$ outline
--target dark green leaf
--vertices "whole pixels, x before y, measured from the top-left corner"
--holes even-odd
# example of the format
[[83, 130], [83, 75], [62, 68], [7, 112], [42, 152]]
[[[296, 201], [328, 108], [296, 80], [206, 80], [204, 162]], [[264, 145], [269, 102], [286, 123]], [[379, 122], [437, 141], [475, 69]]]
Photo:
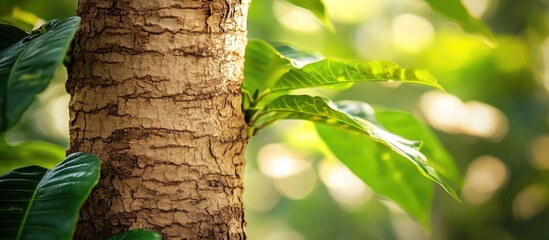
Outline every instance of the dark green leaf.
[[388, 198], [396, 203], [426, 228], [428, 228], [429, 222], [430, 211], [433, 195], [433, 183], [417, 173], [416, 168], [405, 159], [384, 146], [367, 137], [321, 124], [316, 124], [317, 130], [319, 135], [329, 148], [333, 154], [374, 191]]
[[138, 229], [134, 230], [131, 230], [120, 233], [106, 239], [107, 240], [160, 240], [162, 239], [161, 235], [155, 232], [146, 230]]
[[433, 9], [443, 15], [455, 21], [466, 31], [470, 33], [478, 34], [484, 37], [493, 44], [496, 40], [487, 26], [481, 21], [471, 16], [460, 0], [448, 0], [444, 1], [436, 0], [426, 0]]
[[322, 23], [325, 27], [327, 29], [332, 32], [334, 32], [334, 27], [329, 17], [323, 0], [286, 0], [289, 2], [295, 5], [306, 9], [312, 12]]
[[92, 155], [81, 153], [76, 153], [69, 156], [62, 162], [54, 168], [50, 170], [36, 166], [25, 167], [10, 172], [0, 177], [0, 225], [0, 236], [7, 239], [68, 239], [72, 237], [80, 208], [99, 179], [99, 159]]
[[3, 142], [0, 142], [0, 175], [17, 168], [33, 165], [38, 165], [50, 169], [60, 162], [65, 158], [65, 149], [56, 145], [44, 142], [26, 142], [15, 146], [11, 146]]
[[14, 26], [0, 23], [0, 53], [8, 47], [22, 39], [27, 36], [26, 32]]
[[42, 27], [23, 39], [0, 53], [0, 132], [4, 131], [18, 122], [23, 113], [32, 103], [36, 95], [45, 89], [49, 83], [55, 71], [64, 58], [70, 42], [75, 32], [79, 22], [79, 17], [73, 17], [61, 21], [55, 20], [47, 23]]
[[395, 63], [388, 61], [375, 61], [371, 62], [351, 61], [341, 61], [329, 59], [325, 59], [320, 61], [309, 64], [300, 69], [292, 69], [282, 76], [272, 87], [271, 92], [284, 92], [297, 89], [317, 87], [340, 86], [349, 87], [352, 83], [357, 82], [386, 81], [397, 81], [401, 82], [422, 84], [442, 89], [437, 83], [436, 79], [426, 70], [422, 69], [404, 69]]
[[365, 135], [387, 146], [400, 155], [411, 161], [424, 176], [436, 182], [444, 188], [451, 196], [460, 201], [458, 196], [446, 182], [440, 177], [424, 155], [420, 152], [421, 142], [417, 141], [408, 140], [392, 133], [383, 128], [376, 120], [374, 111], [368, 104], [352, 101], [343, 101], [336, 104], [322, 97], [313, 97], [305, 95], [285, 95], [275, 99], [267, 104], [258, 114], [252, 123], [251, 130], [255, 127], [262, 128], [275, 121], [282, 119], [300, 119], [323, 123], [353, 132], [359, 134]]

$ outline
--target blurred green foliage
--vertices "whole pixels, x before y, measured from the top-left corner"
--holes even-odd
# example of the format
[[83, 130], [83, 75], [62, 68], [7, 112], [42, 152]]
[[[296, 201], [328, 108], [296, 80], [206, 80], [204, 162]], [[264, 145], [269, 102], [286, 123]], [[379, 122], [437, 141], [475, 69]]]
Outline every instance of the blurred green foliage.
[[[327, 8], [335, 29], [334, 33], [325, 31], [312, 14], [280, 0], [254, 0], [250, 9], [249, 36], [274, 41], [286, 42], [312, 52], [319, 52], [331, 58], [394, 61], [407, 68], [427, 68], [433, 73], [451, 97], [422, 87], [375, 83], [357, 86], [340, 93], [319, 90], [314, 92], [336, 98], [365, 101], [375, 106], [410, 110], [430, 122], [466, 177], [461, 196], [465, 203], [459, 204], [439, 189], [434, 200], [430, 239], [549, 239], [549, 159], [549, 0], [469, 0], [465, 1], [473, 14], [488, 24], [499, 44], [494, 48], [475, 37], [464, 33], [457, 25], [434, 13], [423, 2], [402, 0], [326, 0]], [[248, 147], [247, 186], [246, 197], [249, 239], [428, 239], [419, 225], [395, 206], [372, 196], [371, 190], [355, 182], [332, 156], [327, 155], [326, 146], [321, 145], [311, 125], [289, 121], [280, 123], [256, 136]], [[38, 99], [16, 127], [5, 135], [10, 144], [28, 140], [44, 140], [66, 147], [68, 142], [66, 96], [63, 92], [64, 74], [59, 70], [56, 79]], [[61, 18], [73, 15], [76, 1], [53, 0], [49, 1], [22, 1], [0, 1], [0, 15], [11, 13], [10, 3], [21, 3], [19, 10], [31, 12], [44, 19]], [[269, 159], [273, 152], [281, 153], [283, 148], [294, 159], [287, 163], [295, 167], [282, 167], [280, 172], [270, 172], [264, 167], [272, 163]]]

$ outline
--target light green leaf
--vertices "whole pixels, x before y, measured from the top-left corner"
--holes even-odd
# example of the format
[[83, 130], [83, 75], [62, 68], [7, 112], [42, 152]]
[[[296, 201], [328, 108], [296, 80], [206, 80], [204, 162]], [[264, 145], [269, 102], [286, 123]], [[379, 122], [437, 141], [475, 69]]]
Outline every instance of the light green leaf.
[[319, 135], [334, 155], [375, 192], [386, 197], [394, 202], [414, 218], [427, 229], [429, 225], [430, 210], [433, 197], [433, 183], [416, 172], [416, 168], [405, 159], [384, 146], [363, 135], [354, 134], [346, 131], [321, 124], [316, 124], [317, 131]]
[[19, 41], [28, 35], [26, 32], [14, 26], [0, 23], [0, 52], [1, 52], [13, 44]]
[[77, 28], [80, 20], [78, 17], [72, 17], [61, 21], [56, 20], [48, 22], [42, 27], [0, 53], [0, 132], [5, 131], [19, 121], [23, 113], [32, 103], [36, 95], [45, 89], [49, 83], [55, 71], [64, 58], [70, 43]]
[[286, 92], [291, 90], [316, 87], [324, 87], [337, 86], [350, 87], [352, 83], [359, 82], [386, 81], [396, 81], [410, 83], [422, 84], [442, 89], [430, 72], [424, 69], [403, 69], [398, 64], [388, 61], [374, 61], [370, 62], [352, 61], [341, 61], [329, 59], [325, 59], [320, 61], [309, 64], [300, 69], [292, 69], [282, 76], [272, 87], [271, 92]]
[[331, 32], [335, 32], [334, 27], [328, 15], [326, 7], [323, 0], [286, 0], [289, 2], [295, 5], [306, 9], [312, 12], [322, 23], [326, 29], [330, 31]]
[[256, 118], [252, 119], [251, 131], [255, 131], [255, 127], [260, 129], [280, 119], [300, 119], [323, 123], [353, 132], [359, 134], [366, 135], [375, 140], [387, 146], [400, 155], [411, 161], [424, 176], [436, 182], [444, 188], [451, 196], [460, 201], [459, 197], [445, 181], [440, 177], [424, 155], [420, 152], [421, 142], [406, 139], [392, 133], [383, 128], [377, 121], [373, 110], [368, 104], [352, 101], [344, 101], [336, 104], [322, 97], [313, 97], [305, 95], [285, 95], [279, 97], [268, 103], [258, 113]]
[[260, 93], [270, 86], [281, 76], [290, 69], [292, 68], [291, 60], [285, 57], [272, 46], [268, 43], [264, 41], [256, 39], [252, 39], [248, 41], [245, 54], [245, 68], [244, 66], [245, 79], [243, 83], [242, 90], [248, 94], [252, 95]]
[[[8, 6], [8, 10], [3, 13], [0, 10], [0, 23], [12, 25], [17, 27], [27, 32], [31, 32], [34, 28], [37, 22], [42, 20], [32, 13], [22, 10], [17, 7], [9, 8]], [[19, 1], [13, 1], [16, 5], [22, 3]]]
[[26, 142], [15, 146], [11, 146], [0, 140], [0, 175], [10, 171], [14, 169], [26, 166], [35, 165], [50, 169], [60, 162], [65, 158], [65, 149], [57, 145], [44, 142]]
[[71, 239], [72, 237], [80, 208], [99, 179], [99, 159], [93, 155], [81, 153], [76, 153], [69, 156], [61, 163], [51, 170], [35, 166], [21, 168], [0, 176], [0, 224], [0, 236], [9, 239]]
[[271, 86], [284, 74], [291, 69], [296, 69], [317, 61], [323, 59], [321, 55], [313, 54], [298, 50], [291, 46], [281, 43], [274, 43], [270, 44], [262, 40], [256, 39], [250, 39], [247, 44], [245, 58], [246, 58], [244, 71], [245, 73], [245, 79], [243, 85], [243, 91], [250, 95], [261, 95], [265, 90]]
[[105, 240], [162, 240], [162, 239], [161, 235], [155, 232], [141, 229], [134, 229], [136, 230], [131, 230], [120, 233], [110, 237]]
[[407, 113], [381, 110], [377, 110], [375, 114], [379, 122], [391, 132], [408, 138], [421, 139], [423, 143], [421, 151], [427, 158], [430, 164], [435, 168], [437, 172], [442, 178], [446, 179], [452, 188], [457, 190], [460, 189], [463, 181], [461, 173], [453, 158], [444, 147], [430, 128], [425, 124], [419, 121], [413, 116]]
[[465, 7], [460, 0], [448, 0], [444, 1], [438, 0], [425, 0], [434, 10], [443, 15], [455, 21], [467, 32], [480, 35], [487, 39], [491, 44], [495, 44], [496, 40], [492, 33], [486, 25], [480, 20], [470, 15], [468, 11]]

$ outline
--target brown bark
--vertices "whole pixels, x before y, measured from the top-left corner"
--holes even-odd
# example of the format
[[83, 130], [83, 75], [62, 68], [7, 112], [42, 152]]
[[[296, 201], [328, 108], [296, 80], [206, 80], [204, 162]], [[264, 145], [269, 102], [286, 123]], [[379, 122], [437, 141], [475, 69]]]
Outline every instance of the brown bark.
[[241, 109], [240, 85], [243, 79], [243, 58], [246, 39], [246, 19], [249, 0], [80, 0], [77, 13], [83, 19], [74, 43], [73, 64], [69, 69], [68, 91], [71, 95], [70, 152], [82, 151], [95, 154], [102, 159], [101, 180], [82, 209], [75, 239], [100, 239], [128, 229], [143, 228], [161, 232], [165, 239], [246, 239], [243, 230], [245, 224], [242, 200], [244, 160], [243, 156], [246, 139], [245, 123]]

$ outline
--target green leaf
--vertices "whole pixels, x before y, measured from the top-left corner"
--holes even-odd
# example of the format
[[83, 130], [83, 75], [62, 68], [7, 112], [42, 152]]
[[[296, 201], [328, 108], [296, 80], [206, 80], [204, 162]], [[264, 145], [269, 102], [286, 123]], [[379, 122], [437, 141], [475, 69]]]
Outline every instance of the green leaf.
[[460, 189], [463, 181], [461, 173], [453, 158], [444, 147], [430, 128], [425, 124], [419, 121], [413, 116], [407, 113], [381, 110], [377, 110], [375, 115], [379, 122], [391, 132], [408, 138], [421, 139], [423, 143], [421, 151], [427, 158], [429, 162], [436, 170], [441, 177], [447, 180], [452, 189]]
[[323, 0], [286, 0], [289, 2], [295, 5], [306, 9], [313, 13], [322, 23], [326, 29], [330, 31], [331, 32], [335, 32], [334, 27], [328, 15], [326, 7]]
[[162, 240], [162, 239], [161, 235], [155, 232], [146, 230], [138, 229], [134, 229], [136, 230], [131, 230], [120, 233], [110, 237], [105, 240]]
[[436, 182], [446, 190], [451, 196], [460, 201], [459, 197], [446, 182], [442, 179], [431, 165], [427, 159], [419, 150], [421, 146], [421, 142], [406, 139], [392, 133], [383, 128], [376, 120], [374, 111], [368, 104], [352, 101], [343, 101], [336, 104], [327, 99], [320, 97], [315, 97], [304, 95], [283, 95], [266, 104], [264, 108], [259, 111], [256, 118], [252, 119], [251, 131], [262, 128], [280, 119], [300, 119], [323, 123], [356, 133], [368, 136], [377, 141], [389, 147], [395, 152], [409, 160], [415, 165], [422, 175]]
[[396, 81], [410, 83], [422, 84], [442, 89], [430, 72], [424, 69], [403, 69], [398, 64], [388, 61], [374, 61], [370, 62], [352, 61], [341, 61], [329, 59], [325, 59], [320, 61], [309, 64], [300, 69], [292, 69], [282, 76], [272, 87], [271, 92], [286, 92], [292, 90], [307, 88], [337, 86], [350, 87], [352, 83], [359, 82], [384, 81]]
[[301, 51], [291, 46], [281, 43], [274, 43], [270, 44], [262, 40], [256, 39], [250, 39], [247, 44], [245, 56], [246, 60], [244, 69], [245, 75], [245, 80], [243, 84], [243, 91], [250, 95], [261, 94], [268, 88], [274, 84], [281, 76], [291, 69], [296, 69], [324, 58], [322, 56]]
[[245, 68], [244, 66], [245, 79], [243, 83], [243, 91], [251, 95], [262, 92], [271, 85], [281, 76], [290, 69], [292, 68], [291, 60], [285, 57], [272, 46], [268, 43], [264, 41], [256, 39], [252, 39], [248, 41], [245, 54]]
[[0, 160], [0, 175], [10, 171], [14, 169], [26, 166], [35, 165], [50, 169], [60, 162], [65, 158], [65, 149], [57, 145], [44, 142], [26, 142], [15, 146], [11, 146], [5, 143], [0, 141], [0, 156], [3, 156]]
[[49, 83], [55, 71], [62, 61], [64, 57], [80, 21], [78, 17], [73, 17], [60, 21], [56, 20], [48, 22], [42, 27], [0, 53], [0, 132], [3, 132], [18, 122], [24, 112], [32, 103], [36, 95], [45, 89]]
[[427, 229], [429, 225], [430, 210], [433, 197], [433, 183], [416, 172], [416, 168], [405, 159], [384, 146], [367, 137], [321, 124], [316, 124], [317, 131], [319, 135], [334, 155], [375, 192], [386, 197], [394, 202], [414, 218]]
[[491, 44], [495, 44], [496, 40], [491, 32], [487, 26], [480, 20], [471, 16], [465, 7], [460, 0], [448, 0], [444, 1], [438, 0], [425, 0], [433, 9], [439, 13], [455, 21], [467, 32], [480, 35], [487, 39]]
[[[35, 25], [40, 19], [35, 15], [33, 13], [22, 10], [17, 7], [9, 8], [9, 11], [5, 11], [6, 14], [0, 16], [0, 23], [12, 25], [17, 27], [27, 32], [31, 32], [34, 29]], [[19, 1], [14, 4], [20, 3]], [[0, 10], [0, 15], [2, 14]]]
[[61, 163], [51, 170], [36, 166], [24, 167], [0, 176], [0, 224], [0, 236], [7, 239], [68, 239], [72, 237], [80, 208], [99, 179], [99, 159], [93, 155], [81, 153], [76, 153], [69, 156]]
[[1, 52], [13, 44], [19, 41], [28, 35], [26, 32], [14, 26], [0, 23], [0, 52]]

